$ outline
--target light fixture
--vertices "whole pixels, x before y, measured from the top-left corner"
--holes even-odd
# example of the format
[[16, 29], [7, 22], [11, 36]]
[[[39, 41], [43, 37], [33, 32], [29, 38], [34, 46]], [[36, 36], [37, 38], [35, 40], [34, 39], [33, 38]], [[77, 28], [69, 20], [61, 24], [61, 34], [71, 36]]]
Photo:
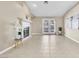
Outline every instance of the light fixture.
[[37, 5], [35, 4], [33, 4], [33, 7], [37, 7]]
[[44, 4], [48, 4], [48, 1], [44, 1]]

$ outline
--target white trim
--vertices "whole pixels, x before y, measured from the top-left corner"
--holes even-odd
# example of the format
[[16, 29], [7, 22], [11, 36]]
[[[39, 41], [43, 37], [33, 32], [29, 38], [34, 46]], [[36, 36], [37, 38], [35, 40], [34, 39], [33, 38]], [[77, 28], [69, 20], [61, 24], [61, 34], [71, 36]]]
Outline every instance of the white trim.
[[6, 52], [15, 47], [14, 43], [13, 45], [1, 51], [0, 50], [0, 55]]
[[[13, 44], [13, 45], [1, 51], [0, 50], [0, 55], [10, 50], [15, 47], [15, 44]], [[29, 36], [25, 38], [24, 38], [22, 42], [28, 39], [29, 38], [33, 37], [31, 35]]]
[[24, 38], [22, 42], [23, 42], [28, 39], [32, 37], [30, 34], [28, 37]]
[[41, 33], [32, 33], [32, 35], [41, 35]]
[[79, 44], [79, 41], [72, 38], [67, 35], [64, 36], [70, 39]]

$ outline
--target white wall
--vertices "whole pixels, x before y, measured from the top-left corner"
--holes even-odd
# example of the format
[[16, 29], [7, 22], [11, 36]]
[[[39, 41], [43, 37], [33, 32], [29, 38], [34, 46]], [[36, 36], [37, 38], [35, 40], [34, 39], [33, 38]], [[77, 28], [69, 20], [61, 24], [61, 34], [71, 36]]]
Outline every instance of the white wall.
[[27, 7], [23, 6], [24, 7], [18, 6], [20, 5], [15, 2], [8, 2], [10, 1], [6, 2], [7, 1], [3, 2], [0, 1], [0, 51], [12, 45], [14, 41], [15, 35], [15, 29], [14, 24], [15, 26], [17, 19], [18, 21], [17, 17], [23, 18], [27, 15], [31, 15], [30, 14], [27, 9]]
[[[79, 40], [79, 30], [69, 29], [70, 28], [65, 28], [65, 35], [70, 38], [73, 39], [73, 40], [78, 42]], [[65, 19], [71, 16], [73, 16], [79, 13], [79, 4], [76, 5], [76, 6], [67, 13], [66, 14], [64, 17], [65, 17], [64, 20], [67, 20]]]
[[[42, 21], [43, 17], [33, 17], [32, 20], [32, 26], [31, 24], [32, 28], [32, 34], [35, 33], [43, 34], [42, 33]], [[64, 28], [63, 25], [64, 27], [63, 21], [63, 17], [55, 17], [56, 25], [56, 33], [58, 31], [58, 27], [60, 27]], [[53, 17], [52, 16], [52, 18], [53, 18]]]

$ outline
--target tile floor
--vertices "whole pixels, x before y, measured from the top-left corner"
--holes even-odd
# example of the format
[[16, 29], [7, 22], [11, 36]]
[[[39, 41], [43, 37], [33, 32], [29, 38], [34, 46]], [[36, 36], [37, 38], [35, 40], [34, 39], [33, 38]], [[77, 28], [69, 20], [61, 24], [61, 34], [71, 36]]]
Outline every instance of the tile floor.
[[26, 57], [31, 58], [54, 58], [52, 57], [56, 58], [54, 57], [59, 58], [61, 57], [62, 58], [65, 57], [63, 58], [74, 57], [79, 57], [79, 44], [63, 36], [49, 35], [33, 35], [31, 39], [29, 39], [23, 43], [23, 46], [15, 48], [1, 55], [0, 56], [0, 57], [9, 58], [28, 58]]

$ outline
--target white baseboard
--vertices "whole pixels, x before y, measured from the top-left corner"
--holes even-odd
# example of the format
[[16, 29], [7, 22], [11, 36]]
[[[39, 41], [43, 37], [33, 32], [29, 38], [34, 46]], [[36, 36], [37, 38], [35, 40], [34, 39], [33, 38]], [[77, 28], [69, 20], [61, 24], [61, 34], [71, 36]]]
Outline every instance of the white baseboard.
[[41, 33], [32, 33], [32, 35], [41, 35]]
[[67, 35], [64, 36], [70, 39], [79, 44], [79, 41], [76, 40], [72, 38]]
[[[1, 51], [0, 50], [0, 55], [10, 50], [15, 47], [15, 44], [13, 44], [13, 45]], [[33, 37], [31, 35], [29, 36], [25, 38], [24, 38], [22, 42], [28, 39], [29, 38]]]
[[14, 43], [13, 45], [1, 51], [0, 50], [0, 55], [6, 52], [15, 47]]

